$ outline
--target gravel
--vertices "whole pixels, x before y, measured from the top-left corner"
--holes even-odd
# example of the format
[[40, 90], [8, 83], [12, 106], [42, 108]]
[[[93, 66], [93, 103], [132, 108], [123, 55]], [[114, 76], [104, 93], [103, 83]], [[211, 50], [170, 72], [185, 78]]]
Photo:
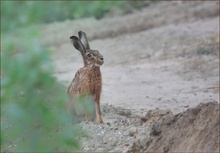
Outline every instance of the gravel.
[[[217, 128], [215, 121], [217, 121], [218, 105], [216, 102], [210, 103], [201, 104], [194, 108], [189, 109], [184, 112], [177, 114], [173, 114], [169, 109], [165, 110], [158, 109], [150, 110], [143, 116], [132, 114], [130, 110], [115, 106], [107, 104], [100, 106], [103, 113], [104, 124], [98, 125], [96, 123], [83, 121], [79, 125], [89, 134], [81, 139], [82, 143], [82, 152], [124, 152], [128, 153], [139, 152], [153, 151], [168, 152], [173, 149], [176, 151], [186, 151], [181, 148], [182, 143], [175, 145], [174, 136], [179, 136], [177, 139], [181, 141], [192, 141], [190, 144], [193, 146], [195, 142], [193, 138], [197, 136], [192, 129], [191, 121], [193, 116], [193, 122], [196, 123], [193, 128], [197, 129], [203, 125], [205, 120], [210, 120], [210, 117], [214, 117], [213, 122], [205, 128], [203, 132], [210, 133], [212, 128]], [[215, 151], [216, 147], [214, 140], [210, 139], [210, 140], [206, 139], [207, 134], [206, 133], [197, 143], [196, 141], [197, 145], [206, 141], [213, 145], [211, 150], [209, 149], [208, 151]], [[184, 135], [188, 134], [192, 137], [188, 137], [182, 138], [183, 133]], [[197, 151], [203, 151], [198, 146]], [[199, 112], [197, 111], [197, 115], [195, 117], [195, 111], [199, 110]], [[162, 148], [161, 150], [157, 150], [154, 148]], [[190, 132], [184, 131], [189, 128]], [[162, 141], [163, 138], [167, 141]], [[191, 151], [193, 150], [186, 150]]]

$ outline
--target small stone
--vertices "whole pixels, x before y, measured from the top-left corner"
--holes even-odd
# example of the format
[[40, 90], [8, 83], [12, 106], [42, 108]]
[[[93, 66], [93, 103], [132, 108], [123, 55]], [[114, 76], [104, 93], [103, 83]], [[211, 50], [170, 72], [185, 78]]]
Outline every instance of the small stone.
[[131, 114], [131, 110], [122, 108], [118, 108], [118, 111], [117, 109], [118, 114], [119, 114], [123, 116], [129, 117]]
[[137, 131], [137, 128], [135, 127], [131, 127], [133, 128], [130, 128], [129, 132], [129, 136], [134, 136]]
[[158, 123], [154, 124], [152, 128], [151, 135], [157, 136], [161, 134], [162, 130], [161, 132], [161, 128], [160, 124], [156, 124]]
[[128, 136], [129, 135], [128, 131], [127, 131], [123, 133], [124, 136]]
[[95, 151], [99, 152], [103, 152], [105, 150], [103, 148], [99, 148]]
[[147, 118], [145, 117], [141, 117], [140, 121], [141, 119], [141, 123], [143, 123], [147, 121]]

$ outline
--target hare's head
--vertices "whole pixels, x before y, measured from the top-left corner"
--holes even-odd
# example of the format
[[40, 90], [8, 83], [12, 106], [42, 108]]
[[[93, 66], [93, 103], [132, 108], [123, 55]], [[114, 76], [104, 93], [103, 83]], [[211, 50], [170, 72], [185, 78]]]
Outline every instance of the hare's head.
[[81, 31], [78, 32], [79, 38], [75, 36], [71, 36], [70, 38], [72, 41], [73, 45], [77, 50], [81, 52], [84, 62], [84, 65], [86, 66], [90, 65], [88, 66], [100, 66], [104, 63], [104, 59], [102, 55], [100, 54], [98, 50], [94, 50], [90, 49], [90, 47], [85, 33]]

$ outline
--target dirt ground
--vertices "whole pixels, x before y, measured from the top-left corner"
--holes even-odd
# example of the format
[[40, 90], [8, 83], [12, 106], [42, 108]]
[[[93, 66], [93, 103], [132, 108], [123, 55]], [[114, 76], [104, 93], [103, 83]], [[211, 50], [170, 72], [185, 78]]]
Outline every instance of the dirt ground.
[[[85, 31], [89, 39], [91, 48], [99, 50], [104, 57], [105, 62], [101, 69], [103, 77], [103, 88], [101, 100], [102, 107], [109, 105], [130, 110], [132, 115], [137, 115], [141, 118], [148, 112], [157, 108], [161, 110], [165, 110], [169, 109], [172, 113], [177, 114], [185, 111], [190, 108], [194, 108], [201, 103], [206, 103], [213, 102], [219, 104], [219, 2], [210, 1], [204, 2], [192, 1], [194, 2], [173, 2], [161, 1], [163, 2], [152, 3], [138, 11], [122, 16], [113, 16], [98, 20], [91, 18], [55, 23], [50, 24], [42, 27], [43, 43], [50, 47], [55, 68], [55, 75], [59, 81], [63, 82], [68, 87], [76, 72], [83, 64], [80, 53], [71, 45], [69, 37], [76, 34], [80, 30]], [[104, 118], [105, 124], [109, 123], [110, 118], [108, 114]], [[98, 151], [98, 147], [93, 147], [93, 149], [84, 149], [84, 151]], [[185, 152], [184, 147], [174, 150]], [[165, 148], [162, 152], [167, 152], [170, 150]], [[130, 152], [135, 152], [134, 147]], [[85, 122], [84, 126], [89, 127]], [[115, 150], [119, 152], [125, 150]], [[102, 150], [109, 151], [107, 148]], [[216, 149], [209, 151], [218, 151]], [[208, 141], [212, 141], [211, 137]], [[201, 147], [199, 151], [203, 151]], [[186, 151], [194, 151], [189, 149]], [[89, 125], [94, 127], [96, 125]]]
[[70, 43], [69, 36], [76, 35], [79, 29], [85, 31], [90, 39], [90, 47], [97, 49], [103, 54], [106, 63], [102, 67], [103, 82], [102, 103], [107, 103], [131, 109], [137, 113], [143, 110], [148, 110], [156, 108], [169, 108], [175, 112], [183, 111], [189, 107], [193, 107], [202, 102], [207, 102], [211, 100], [218, 101], [219, 73], [218, 64], [219, 66], [219, 17], [218, 13], [219, 9], [217, 2], [183, 2], [181, 3], [161, 2], [145, 8], [140, 11], [133, 14], [111, 18], [106, 18], [101, 20], [89, 19], [84, 19], [77, 21], [67, 21], [63, 23], [54, 23], [43, 28], [45, 35], [44, 43], [50, 46], [55, 53], [53, 57], [56, 69], [55, 76], [67, 85], [69, 85], [76, 72], [83, 64], [80, 54]]

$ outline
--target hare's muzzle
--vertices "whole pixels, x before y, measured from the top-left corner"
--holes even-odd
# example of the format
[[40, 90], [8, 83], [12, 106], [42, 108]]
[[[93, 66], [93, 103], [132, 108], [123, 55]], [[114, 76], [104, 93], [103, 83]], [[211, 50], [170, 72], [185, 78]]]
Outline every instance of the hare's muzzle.
[[99, 57], [100, 65], [103, 65], [104, 61], [104, 58], [102, 56], [100, 59]]

